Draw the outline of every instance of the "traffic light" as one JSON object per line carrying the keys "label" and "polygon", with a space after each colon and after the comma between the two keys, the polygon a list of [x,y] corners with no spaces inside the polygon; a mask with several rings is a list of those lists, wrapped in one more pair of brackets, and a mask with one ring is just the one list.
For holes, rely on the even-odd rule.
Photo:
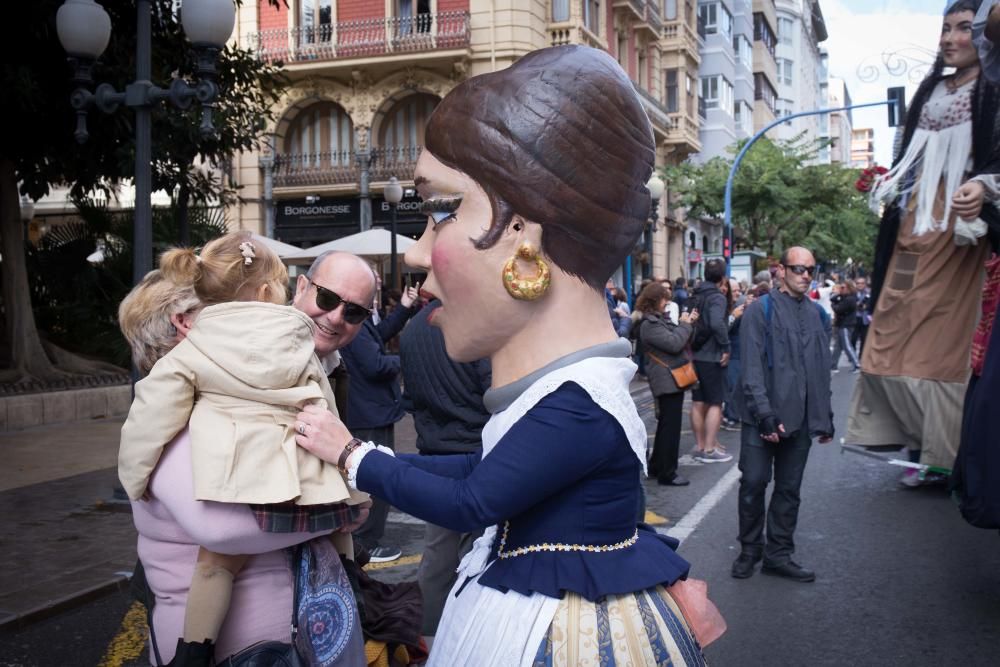
{"label": "traffic light", "polygon": [[904,124],[906,111],[905,92],[905,87],[891,87],[887,89],[887,98],[889,102],[888,109],[888,123],[890,127],[896,127]]}
{"label": "traffic light", "polygon": [[723,238],[723,257],[728,260],[731,258],[731,252],[730,239],[728,235]]}

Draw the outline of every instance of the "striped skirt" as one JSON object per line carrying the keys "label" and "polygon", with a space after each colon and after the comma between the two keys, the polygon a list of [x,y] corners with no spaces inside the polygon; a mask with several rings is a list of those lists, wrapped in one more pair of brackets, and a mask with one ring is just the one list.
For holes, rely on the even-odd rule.
{"label": "striped skirt", "polygon": [[608,596],[593,603],[569,591],[560,603],[548,631],[539,646],[533,667],[634,667],[648,665],[671,665],[675,667],[692,667],[706,664],[703,654],[673,598],[661,585],[646,590],[624,595]]}

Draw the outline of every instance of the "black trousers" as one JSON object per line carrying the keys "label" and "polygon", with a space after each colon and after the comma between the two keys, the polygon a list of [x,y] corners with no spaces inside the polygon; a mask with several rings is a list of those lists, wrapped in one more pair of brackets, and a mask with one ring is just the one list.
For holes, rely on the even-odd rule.
{"label": "black trousers", "polygon": [[851,345],[857,349],[857,353],[859,357],[861,356],[869,326],[867,325],[856,324],[853,330],[851,338]]}
{"label": "black trousers", "polygon": [[669,481],[676,475],[678,463],[680,439],[683,413],[684,392],[669,394],[663,394],[657,397],[659,413],[654,441],[653,452],[648,467],[649,475],[663,481]]}
{"label": "black trousers", "polygon": [[[780,439],[778,443],[765,442],[758,434],[757,427],[744,424],[742,428],[739,468],[742,473],[738,494],[739,536],[743,552],[758,557],[763,555],[765,564],[778,565],[788,562],[794,552],[793,534],[796,527],[800,501],[800,489],[811,444],[808,429],[804,427],[791,437]],[[770,502],[765,511],[765,494],[772,477],[773,469],[774,487]],[[765,540],[765,514],[766,518],[766,545]]]}
{"label": "black trousers", "polygon": [[[362,526],[352,534],[369,552],[378,545],[384,534],[390,505],[381,498],[372,496],[372,505],[368,518]],[[352,435],[365,442],[371,441],[377,445],[383,445],[394,450],[394,424],[384,427],[369,429],[352,429]]]}

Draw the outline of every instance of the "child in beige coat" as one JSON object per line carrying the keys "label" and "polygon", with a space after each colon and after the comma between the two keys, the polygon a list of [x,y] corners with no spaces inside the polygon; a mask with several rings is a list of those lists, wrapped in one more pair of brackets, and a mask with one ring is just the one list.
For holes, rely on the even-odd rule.
{"label": "child in beige coat", "polygon": [[[332,390],[314,350],[312,320],[286,303],[287,270],[268,248],[252,242],[248,232],[234,232],[208,243],[199,256],[191,249],[171,249],[161,257],[160,268],[166,278],[179,285],[191,284],[205,307],[187,337],[153,366],[148,376],[135,385],[135,397],[121,435],[118,475],[131,500],[141,499],[163,449],[185,425],[190,427],[195,499],[252,504],[262,529],[272,532],[291,530],[330,531],[341,518],[328,507],[332,503],[361,504],[368,495],[350,490],[337,468],[295,445],[295,416],[305,405],[316,404],[336,412]],[[201,548],[185,611],[183,642],[215,642],[228,610],[233,580],[248,556],[217,554]],[[300,511],[286,514],[274,504],[294,503]],[[293,523],[273,520],[275,510]]]}

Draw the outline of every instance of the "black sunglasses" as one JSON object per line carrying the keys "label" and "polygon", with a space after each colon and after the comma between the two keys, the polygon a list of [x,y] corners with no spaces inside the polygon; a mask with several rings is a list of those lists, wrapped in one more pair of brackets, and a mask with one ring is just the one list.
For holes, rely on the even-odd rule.
{"label": "black sunglasses", "polygon": [[320,309],[327,312],[333,311],[342,304],[344,305],[343,317],[346,322],[355,325],[364,322],[371,314],[371,310],[355,303],[346,300],[336,293],[318,284],[311,279],[307,278],[312,285],[316,288],[316,306]]}
{"label": "black sunglasses", "polygon": [[791,271],[797,275],[802,275],[808,273],[810,276],[815,275],[815,265],[811,266],[803,265],[784,265],[786,269]]}

